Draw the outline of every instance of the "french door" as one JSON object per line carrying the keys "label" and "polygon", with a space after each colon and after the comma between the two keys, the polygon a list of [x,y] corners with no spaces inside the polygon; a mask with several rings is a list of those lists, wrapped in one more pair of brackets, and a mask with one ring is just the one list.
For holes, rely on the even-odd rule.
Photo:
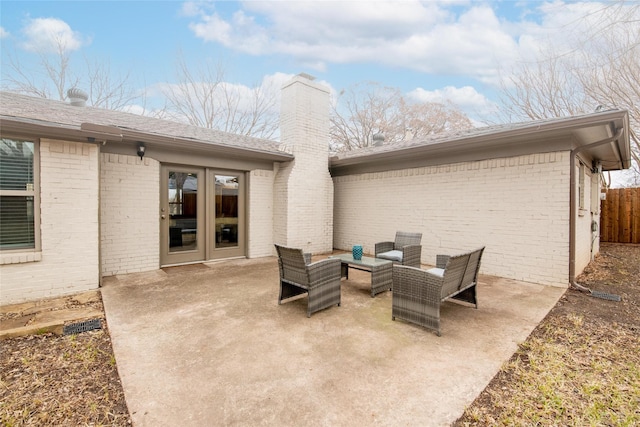
{"label": "french door", "polygon": [[160,235],[161,265],[165,266],[224,258],[245,256],[244,174],[240,172],[225,171],[203,168],[163,165],[161,169],[160,222],[161,226]]}

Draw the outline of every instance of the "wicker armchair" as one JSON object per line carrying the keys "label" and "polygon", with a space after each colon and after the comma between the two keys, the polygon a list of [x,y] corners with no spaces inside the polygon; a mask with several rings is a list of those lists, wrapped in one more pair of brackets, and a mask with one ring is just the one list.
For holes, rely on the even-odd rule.
{"label": "wicker armchair", "polygon": [[390,260],[398,264],[420,268],[421,260],[421,243],[422,233],[397,232],[394,243],[390,241],[375,243],[375,257]]}
{"label": "wicker armchair", "polygon": [[308,293],[307,317],[310,317],[312,313],[334,305],[340,306],[341,302],[340,282],[341,278],[341,261],[337,259],[327,259],[311,263],[310,254],[304,254],[302,250],[275,245],[277,251],[280,275],[280,289],[278,303],[282,304],[283,300],[302,294]]}
{"label": "wicker armchair", "polygon": [[394,265],[393,270],[392,320],[398,318],[435,330],[440,337],[440,304],[449,298],[473,304],[477,309],[477,296],[476,292],[477,280],[480,262],[484,247],[474,251],[452,256],[438,255],[436,261],[436,267],[426,271],[413,267]]}

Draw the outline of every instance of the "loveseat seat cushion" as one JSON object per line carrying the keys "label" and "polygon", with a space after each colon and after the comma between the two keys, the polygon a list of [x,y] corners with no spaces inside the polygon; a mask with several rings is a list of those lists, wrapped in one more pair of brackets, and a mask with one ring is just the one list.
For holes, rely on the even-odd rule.
{"label": "loveseat seat cushion", "polygon": [[426,272],[431,274],[442,278],[444,275],[445,269],[439,268],[432,268],[427,270],[428,271]]}
{"label": "loveseat seat cushion", "polygon": [[380,258],[398,262],[402,262],[403,256],[403,252],[398,250],[390,250],[392,251],[383,252],[376,255],[377,258]]}

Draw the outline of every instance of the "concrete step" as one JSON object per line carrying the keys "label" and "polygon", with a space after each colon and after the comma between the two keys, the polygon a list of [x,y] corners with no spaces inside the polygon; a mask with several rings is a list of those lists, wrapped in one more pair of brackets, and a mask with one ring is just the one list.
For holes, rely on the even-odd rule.
{"label": "concrete step", "polygon": [[0,340],[21,336],[46,333],[50,332],[61,335],[66,324],[104,317],[104,311],[88,304],[95,302],[101,302],[100,290],[96,290],[58,298],[40,300],[17,304],[0,306]]}

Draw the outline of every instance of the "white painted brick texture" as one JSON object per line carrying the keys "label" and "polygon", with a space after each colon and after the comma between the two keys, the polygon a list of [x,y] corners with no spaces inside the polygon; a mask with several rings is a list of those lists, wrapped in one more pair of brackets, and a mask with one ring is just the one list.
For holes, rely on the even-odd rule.
{"label": "white painted brick texture", "polygon": [[366,253],[373,254],[375,242],[393,240],[396,231],[423,232],[422,263],[434,265],[437,254],[453,254],[486,245],[481,272],[513,279],[557,286],[566,286],[568,277],[569,185],[569,153],[547,153],[542,154],[490,160],[340,177],[335,177],[334,230],[334,248],[349,250],[353,244],[363,244]]}
{"label": "white painted brick texture", "polygon": [[247,212],[249,216],[248,221],[248,247],[247,256],[250,258],[269,256],[273,255],[274,248],[273,244],[274,186],[274,171],[268,170],[253,170],[250,175],[249,192],[249,200]]}
{"label": "white painted brick texture", "polygon": [[136,157],[117,154],[104,153],[101,157],[101,198],[100,202],[101,214],[101,241],[102,275],[107,276],[154,270],[159,268],[159,211],[160,163],[150,158],[140,159]]}
{"label": "white painted brick texture", "polygon": [[40,143],[41,253],[32,258],[40,261],[4,265],[0,266],[0,304],[5,304],[71,294],[98,288],[100,275],[99,268],[98,186],[99,181],[98,149],[96,145],[43,139]]}
{"label": "white painted brick texture", "polygon": [[332,251],[333,219],[333,182],[328,171],[329,95],[327,88],[298,76],[289,84],[282,91],[281,135],[282,145],[296,156],[294,161],[281,167],[277,173],[275,180],[274,199],[274,239],[276,243],[300,248],[313,253],[326,253]]}
{"label": "white painted brick texture", "polygon": [[[599,251],[599,245],[600,203],[599,199],[600,187],[600,183],[598,175],[593,175],[587,168],[585,171],[584,205],[585,209],[580,211],[576,205],[576,261],[575,266],[576,272],[576,276],[580,274],[593,258]],[[595,202],[595,210],[592,211],[591,199],[594,195],[599,198]],[[594,232],[591,231],[591,226],[592,220],[596,222],[598,229]],[[576,165],[576,187],[579,180],[580,169]],[[596,191],[592,191],[592,186],[596,186]],[[575,194],[579,197],[578,187]]]}

